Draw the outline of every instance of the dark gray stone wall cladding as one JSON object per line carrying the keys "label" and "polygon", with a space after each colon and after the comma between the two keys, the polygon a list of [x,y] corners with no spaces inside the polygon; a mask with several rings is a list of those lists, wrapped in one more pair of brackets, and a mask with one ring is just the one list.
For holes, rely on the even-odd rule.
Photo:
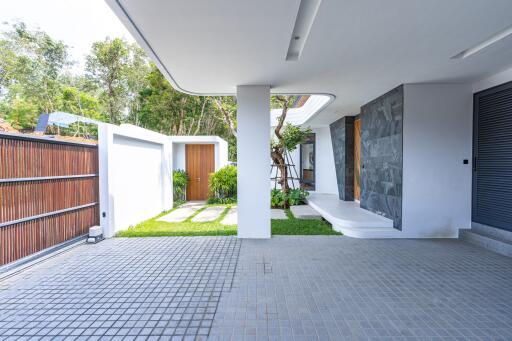
{"label": "dark gray stone wall cladding", "polygon": [[354,201],[354,120],[354,116],[346,116],[336,121],[330,125],[331,138],[333,149],[337,180],[339,196],[340,199],[346,201]]}
{"label": "dark gray stone wall cladding", "polygon": [[402,204],[403,145],[403,117],[404,109],[403,86],[399,86],[384,95],[361,107],[361,194],[360,203],[361,207],[394,220],[394,227],[401,230]]}

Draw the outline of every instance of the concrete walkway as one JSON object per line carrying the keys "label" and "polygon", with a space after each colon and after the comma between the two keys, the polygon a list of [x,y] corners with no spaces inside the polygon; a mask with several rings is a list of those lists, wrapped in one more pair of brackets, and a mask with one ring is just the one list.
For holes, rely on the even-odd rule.
{"label": "concrete walkway", "polygon": [[211,206],[198,213],[195,217],[190,220],[193,222],[206,222],[215,220],[219,218],[219,217],[226,208],[225,206]]}
{"label": "concrete walkway", "polygon": [[[178,208],[164,216],[160,217],[157,221],[161,221],[174,223],[177,222],[181,222],[193,216],[198,211],[202,209],[202,211],[198,213],[190,220],[193,222],[206,222],[213,221],[219,218],[226,208],[226,206],[211,206],[207,207],[205,202],[189,202],[184,204]],[[234,224],[236,224],[236,216]]]}
{"label": "concrete walkway", "polygon": [[[225,217],[221,222],[221,224],[226,225],[233,225],[237,224],[238,219],[237,218],[237,207],[235,206],[234,208],[233,206]],[[283,209],[271,209],[271,219],[288,219],[287,215]]]}
{"label": "concrete walkway", "polygon": [[284,209],[271,209],[271,219],[288,219],[287,215],[286,214]]}
{"label": "concrete walkway", "polygon": [[235,225],[238,223],[237,212],[237,206],[233,206],[228,212],[227,214],[221,222],[222,225]]}
{"label": "concrete walkway", "polygon": [[187,219],[200,209],[204,207],[204,203],[188,203],[183,205],[171,212],[157,219],[157,221],[172,222],[181,222]]}
{"label": "concrete walkway", "polygon": [[334,236],[318,236],[300,237],[275,236],[268,240],[241,240],[234,237],[194,237],[116,238],[106,240],[94,245],[81,245],[36,265],[0,283],[0,340],[64,339],[231,340],[512,340],[512,264],[511,259],[456,240],[365,240]]}

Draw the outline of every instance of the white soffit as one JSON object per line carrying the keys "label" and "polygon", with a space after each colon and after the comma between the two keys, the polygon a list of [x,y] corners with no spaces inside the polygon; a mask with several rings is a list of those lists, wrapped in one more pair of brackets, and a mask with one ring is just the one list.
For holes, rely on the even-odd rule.
{"label": "white soffit", "polygon": [[450,59],[455,55],[480,43],[504,30],[512,24],[512,0],[385,0],[322,0],[316,11],[298,60],[288,62],[286,58],[302,0],[214,0],[106,0],[141,45],[152,57],[166,76],[178,90],[199,95],[217,94],[234,94],[237,85],[270,84],[273,93],[294,94],[332,94],[337,98],[319,114],[309,120],[312,125],[328,124],[341,116],[357,114],[361,105],[403,83],[438,82],[471,82],[512,66],[512,36],[508,36],[467,58]]}
{"label": "white soffit", "polygon": [[[324,95],[311,95],[303,105],[299,107],[295,108],[289,108],[287,114],[285,122],[295,125],[307,125],[308,121],[313,117],[319,113],[325,108],[334,100],[334,96]],[[271,126],[276,126],[278,121],[279,115],[280,117],[282,113],[282,109],[272,109],[270,115],[271,113]]]}

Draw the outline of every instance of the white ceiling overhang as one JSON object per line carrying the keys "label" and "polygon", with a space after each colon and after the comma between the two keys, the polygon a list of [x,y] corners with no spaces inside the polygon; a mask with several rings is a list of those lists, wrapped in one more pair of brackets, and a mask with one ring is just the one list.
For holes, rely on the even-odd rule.
{"label": "white ceiling overhang", "polygon": [[485,40],[512,25],[512,0],[385,0],[311,0],[320,3],[312,12],[314,16],[298,60],[286,60],[301,2],[300,0],[218,0],[214,1],[192,0],[106,0],[141,45],[150,55],[175,88],[184,92],[197,95],[235,94],[236,85],[269,84],[273,93],[328,94],[335,96],[335,100],[319,114],[309,119],[312,125],[327,124],[344,115],[357,114],[361,105],[403,83],[436,82],[470,82],[512,66],[512,36],[508,36],[483,50],[465,58],[455,59],[451,57]]}

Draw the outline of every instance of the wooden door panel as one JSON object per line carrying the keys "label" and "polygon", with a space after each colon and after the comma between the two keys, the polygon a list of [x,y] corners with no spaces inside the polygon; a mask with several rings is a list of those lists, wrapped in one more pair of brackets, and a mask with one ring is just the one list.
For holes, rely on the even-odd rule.
{"label": "wooden door panel", "polygon": [[361,148],[360,150],[361,144],[360,138],[361,130],[361,121],[358,119],[354,121],[354,197],[356,200],[360,200],[360,162]]}
{"label": "wooden door panel", "polygon": [[206,200],[208,196],[208,178],[210,173],[214,172],[214,144],[186,144],[186,170],[188,174],[189,180],[187,188],[187,200]]}

